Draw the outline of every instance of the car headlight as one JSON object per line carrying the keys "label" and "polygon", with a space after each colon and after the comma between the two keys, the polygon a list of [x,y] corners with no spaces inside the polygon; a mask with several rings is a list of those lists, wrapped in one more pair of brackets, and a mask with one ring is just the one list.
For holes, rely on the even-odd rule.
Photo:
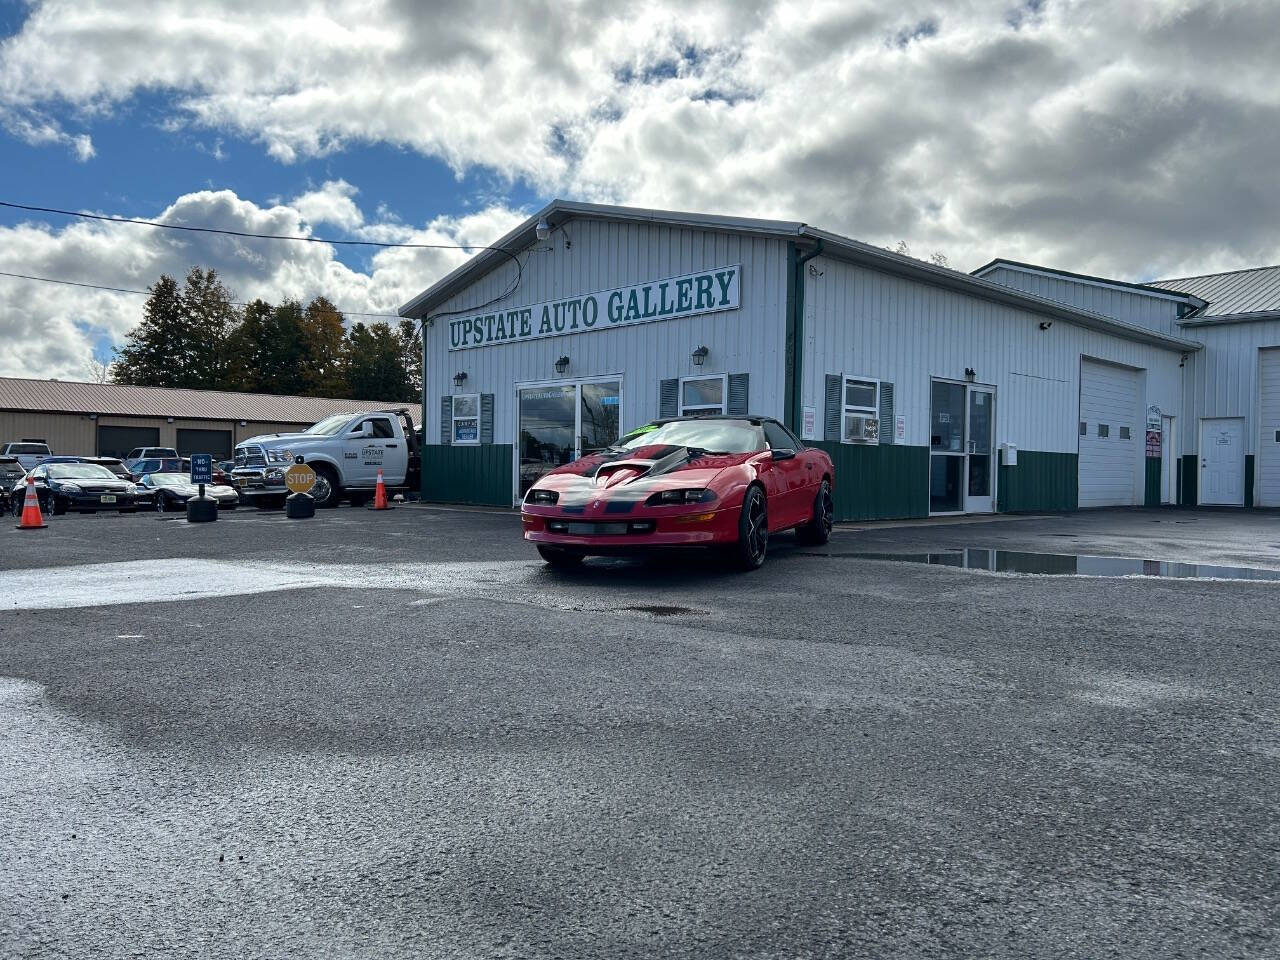
{"label": "car headlight", "polygon": [[284,471],[277,468],[272,468],[265,471],[264,478],[268,480],[282,480],[284,476]]}
{"label": "car headlight", "polygon": [[132,495],[136,494],[138,489],[136,485],[132,483],[125,484],[125,493]]}
{"label": "car headlight", "polygon": [[272,462],[292,462],[293,458],[290,451],[286,450],[272,450],[268,451],[268,459]]}
{"label": "car headlight", "polygon": [[659,491],[651,495],[645,502],[650,506],[683,504],[705,502],[713,500],[717,497],[713,491],[703,488],[691,488]]}
{"label": "car headlight", "polygon": [[55,485],[55,489],[64,492],[77,494],[82,492],[82,488],[77,484],[70,482],[61,482]]}
{"label": "car headlight", "polygon": [[531,489],[526,496],[526,502],[533,504],[548,505],[552,505],[558,503],[558,492],[553,490],[541,489]]}

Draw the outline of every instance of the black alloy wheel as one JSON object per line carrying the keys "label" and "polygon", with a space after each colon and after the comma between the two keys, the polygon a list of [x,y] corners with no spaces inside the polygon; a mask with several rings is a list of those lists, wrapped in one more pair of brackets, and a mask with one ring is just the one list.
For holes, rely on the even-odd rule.
{"label": "black alloy wheel", "polygon": [[767,555],[769,535],[768,526],[767,503],[763,490],[757,486],[751,486],[744,497],[739,524],[739,534],[738,541],[734,549],[734,560],[739,568],[746,571],[758,569],[764,564]]}
{"label": "black alloy wheel", "polygon": [[832,531],[834,515],[834,507],[830,483],[824,478],[815,497],[813,514],[809,522],[797,530],[797,536],[800,542],[807,545],[822,545],[828,543]]}
{"label": "black alloy wheel", "polygon": [[168,512],[168,502],[166,497],[158,491],[155,496],[154,509],[159,513],[164,513]]}

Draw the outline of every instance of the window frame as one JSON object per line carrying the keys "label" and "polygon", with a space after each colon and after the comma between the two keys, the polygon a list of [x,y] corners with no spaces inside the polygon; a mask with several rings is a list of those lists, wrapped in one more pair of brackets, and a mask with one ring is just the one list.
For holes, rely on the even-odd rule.
{"label": "window frame", "polygon": [[[679,378],[678,383],[677,409],[679,416],[718,415],[724,415],[727,411],[728,388],[727,383],[728,373],[720,374],[702,374]],[[687,382],[719,380],[721,384],[721,401],[718,405],[701,404],[685,405],[684,400],[684,386]]]}
{"label": "window frame", "polygon": [[[873,441],[846,439],[845,421],[849,415],[862,416],[870,416],[877,420],[878,427],[881,419],[882,382],[879,378],[841,373],[841,399],[840,442],[850,444],[869,444]],[[874,385],[875,393],[875,407],[847,404],[847,390],[851,382]],[[879,431],[875,443],[879,443]]]}
{"label": "window frame", "polygon": [[[450,445],[480,445],[481,423],[481,396],[479,392],[471,393],[452,394],[450,398]],[[475,440],[457,440],[457,425],[460,421],[475,420]],[[474,399],[475,413],[459,415],[457,411],[457,404],[459,399]]]}

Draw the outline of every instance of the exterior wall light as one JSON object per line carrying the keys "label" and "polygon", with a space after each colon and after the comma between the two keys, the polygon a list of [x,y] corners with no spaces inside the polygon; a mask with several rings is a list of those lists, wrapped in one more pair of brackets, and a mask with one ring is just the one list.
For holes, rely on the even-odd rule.
{"label": "exterior wall light", "polygon": [[248,425],[248,422],[244,420],[240,420],[239,422],[239,426],[244,427]]}
{"label": "exterior wall light", "polygon": [[536,237],[540,242],[544,242],[548,240],[550,236],[551,228],[545,218],[540,218],[535,228]]}
{"label": "exterior wall light", "polygon": [[173,417],[168,417],[166,421],[167,423],[171,424],[175,421]]}
{"label": "exterior wall light", "polygon": [[458,371],[453,378],[453,383],[456,388],[461,388],[469,375],[464,371]]}
{"label": "exterior wall light", "polygon": [[567,370],[570,364],[570,359],[567,355],[563,355],[554,363],[555,372],[558,374],[564,374]]}
{"label": "exterior wall light", "polygon": [[693,364],[698,367],[702,367],[709,353],[708,349],[705,345],[699,347],[693,352],[691,356]]}
{"label": "exterior wall light", "polygon": [[965,379],[971,382],[976,379],[976,372],[974,368],[970,367],[965,367]]}
{"label": "exterior wall light", "polygon": [[94,413],[88,414],[88,419],[95,422],[98,418],[98,414]]}

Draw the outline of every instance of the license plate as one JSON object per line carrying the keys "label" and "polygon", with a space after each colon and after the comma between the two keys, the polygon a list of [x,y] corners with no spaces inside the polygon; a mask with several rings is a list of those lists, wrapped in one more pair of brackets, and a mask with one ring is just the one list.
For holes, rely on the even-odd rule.
{"label": "license plate", "polygon": [[117,500],[116,496],[112,495],[102,495],[100,498],[100,502],[104,504],[115,503]]}

